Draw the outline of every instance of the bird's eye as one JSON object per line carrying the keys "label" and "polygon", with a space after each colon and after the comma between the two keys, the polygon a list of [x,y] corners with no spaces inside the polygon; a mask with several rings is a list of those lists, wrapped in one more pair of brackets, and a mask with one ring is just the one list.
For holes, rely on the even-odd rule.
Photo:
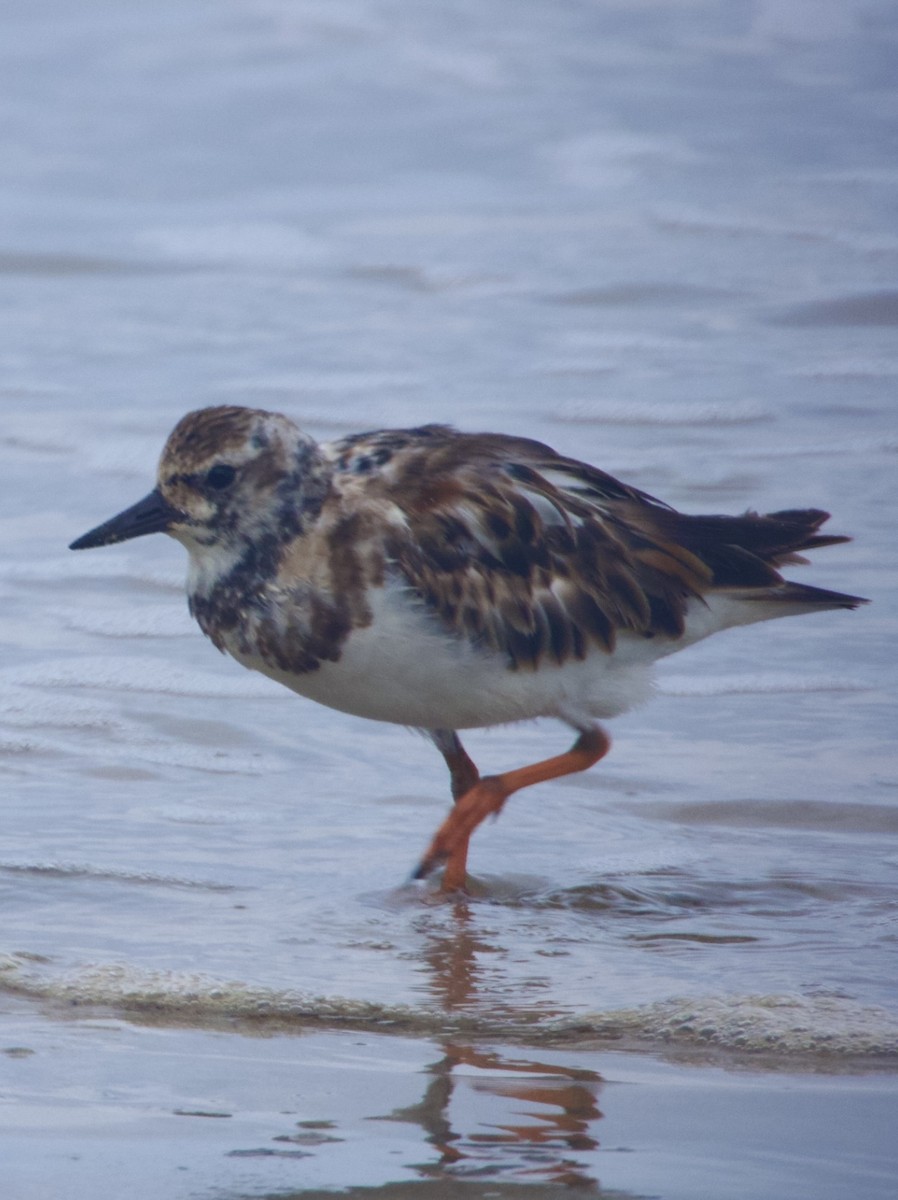
{"label": "bird's eye", "polygon": [[235,467],[229,464],[220,463],[215,465],[206,473],[205,480],[206,485],[215,490],[222,490],[230,486],[233,482],[237,473]]}

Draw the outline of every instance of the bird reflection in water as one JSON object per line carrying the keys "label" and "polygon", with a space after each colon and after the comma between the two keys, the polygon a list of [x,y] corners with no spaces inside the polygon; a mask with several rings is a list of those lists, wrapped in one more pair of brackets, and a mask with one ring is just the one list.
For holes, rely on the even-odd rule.
{"label": "bird reflection in water", "polygon": [[477,1028],[482,1029],[485,1012],[497,1021],[497,1040],[506,1041],[515,1019],[525,1035],[521,1010],[490,996],[481,960],[502,952],[475,929],[467,903],[460,900],[454,907],[452,925],[438,934],[430,927],[424,956],[429,972],[428,988],[444,1009],[457,1034],[443,1045],[443,1056],[427,1068],[431,1079],[420,1102],[380,1118],[418,1124],[439,1158],[416,1166],[423,1178],[493,1178],[499,1180],[539,1180],[564,1185],[594,1188],[596,1181],[583,1159],[600,1146],[592,1127],[603,1115],[596,1102],[603,1080],[596,1072],[549,1061],[536,1061],[467,1040],[463,1034],[465,1011],[478,1013]]}
{"label": "bird reflection in water", "polygon": [[[598,1148],[598,1141],[589,1132],[591,1124],[603,1116],[596,1103],[600,1078],[594,1073],[549,1063],[507,1057],[499,1052],[464,1044],[446,1043],[443,1057],[428,1068],[433,1077],[420,1104],[393,1114],[393,1118],[418,1122],[440,1158],[417,1167],[423,1177],[438,1177],[445,1173],[463,1177],[538,1178],[555,1183],[585,1185],[596,1183],[578,1156]],[[496,1120],[497,1110],[509,1118]]]}

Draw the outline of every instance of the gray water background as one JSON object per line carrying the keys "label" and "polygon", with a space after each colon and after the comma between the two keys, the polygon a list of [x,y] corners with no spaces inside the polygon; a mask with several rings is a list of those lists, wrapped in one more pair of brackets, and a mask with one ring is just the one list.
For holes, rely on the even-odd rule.
{"label": "gray water background", "polygon": [[[877,1059],[898,1049],[895,967],[898,854],[895,673],[898,252],[896,139],[898,16],[888,2],[600,3],[230,0],[226,3],[39,2],[0,13],[0,726],[2,975],[7,994],[165,1012],[178,1021],[343,1019],[363,1027],[539,1039],[598,1032],[650,1046],[768,1047],[812,1068],[827,1054]],[[872,606],[731,632],[664,664],[653,703],[612,723],[613,753],[594,771],[518,795],[473,844],[474,898],[448,906],[403,883],[449,803],[442,761],[422,738],[315,707],[218,656],[186,615],[183,550],[163,537],[73,556],[68,541],[147,492],[165,434],[186,409],[219,402],[283,409],[315,436],[436,420],[541,438],[691,512],[822,506],[855,542],[822,551],[793,577],[873,598]],[[469,749],[485,771],[559,751],[568,731],[548,723],[470,735]]]}

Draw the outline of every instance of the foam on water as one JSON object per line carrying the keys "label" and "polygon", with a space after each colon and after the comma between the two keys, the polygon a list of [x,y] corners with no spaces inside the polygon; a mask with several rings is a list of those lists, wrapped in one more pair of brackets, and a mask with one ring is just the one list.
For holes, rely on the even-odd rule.
{"label": "foam on water", "polygon": [[[723,996],[677,998],[631,1010],[621,1010],[607,1014],[587,1015],[585,1029],[600,1036],[627,1037],[671,1045],[716,1047],[731,1051],[766,1052],[778,1055],[813,1056],[841,1055],[892,1059],[898,1055],[898,1017],[884,1008],[864,1006],[840,997],[814,996]],[[569,1022],[572,1030],[580,1028],[580,1020]]]}
{"label": "foam on water", "polygon": [[[14,994],[80,1006],[112,1007],[117,1011],[204,1028],[226,1020],[251,1022],[257,1029],[277,1031],[320,1024],[399,1032],[513,1039],[526,1035],[528,1040],[570,1044],[575,1041],[629,1047],[708,1048],[732,1053],[788,1055],[791,1067],[815,1067],[824,1057],[898,1061],[898,1017],[884,1009],[832,996],[713,995],[702,997],[675,997],[665,1001],[631,1008],[581,1012],[576,1017],[519,1019],[502,1013],[447,1014],[436,1009],[360,1001],[338,996],[319,996],[292,989],[279,990],[211,978],[206,974],[140,970],[125,964],[92,965],[60,974],[51,964],[12,954],[0,956],[0,988]],[[210,885],[174,880],[176,886],[205,887]],[[150,876],[137,882],[158,882]]]}

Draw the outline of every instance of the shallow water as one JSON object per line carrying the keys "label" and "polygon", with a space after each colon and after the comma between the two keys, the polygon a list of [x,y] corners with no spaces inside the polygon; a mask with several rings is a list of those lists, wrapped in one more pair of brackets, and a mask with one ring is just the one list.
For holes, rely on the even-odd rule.
{"label": "shallow water", "polygon": [[[133,1200],[205,1196],[226,1200],[262,1196],[310,1200],[336,1187],[361,1200],[449,1200],[528,1195],[533,1200],[592,1200],[596,1197],[666,1196],[674,1200],[747,1200],[762,1195],[836,1200],[847,1195],[890,1200],[898,1167],[893,1118],[898,1082],[890,1075],[821,1077],[670,1063],[616,1052],[548,1050],[353,1032],[315,1032],[300,1036],[134,1025],[108,1017],[45,1019],[7,1011],[4,1032],[16,1041],[5,1050],[4,1072],[18,1099],[4,1110],[4,1192],[22,1200],[54,1195],[121,1196],[123,1178]],[[65,1181],[64,1190],[45,1190],[49,1166]]]}
{"label": "shallow water", "polygon": [[[2,17],[0,204],[0,468],[0,774],[4,794],[2,988],[43,1004],[76,1001],[202,1025],[248,1017],[282,1031],[315,1019],[438,1037],[447,1030],[532,1043],[596,1036],[640,1047],[778,1052],[799,1071],[838,1061],[879,1064],[898,1052],[895,974],[898,837],[895,676],[896,318],[895,13],[885,2],[548,5],[265,2],[64,5],[48,1]],[[424,739],[317,708],[217,656],[186,615],[183,550],[162,537],[74,556],[67,542],[147,492],[164,435],[186,408],[225,401],[283,408],[321,439],[355,429],[437,420],[542,438],[692,512],[823,506],[856,542],[823,550],[796,578],[873,598],[874,605],[729,633],[662,665],[656,700],[612,724],[613,752],[595,771],[521,794],[473,843],[471,901],[453,906],[404,881],[449,803],[443,764]],[[568,733],[540,725],[470,735],[469,750],[486,771],[558,751]]]}

